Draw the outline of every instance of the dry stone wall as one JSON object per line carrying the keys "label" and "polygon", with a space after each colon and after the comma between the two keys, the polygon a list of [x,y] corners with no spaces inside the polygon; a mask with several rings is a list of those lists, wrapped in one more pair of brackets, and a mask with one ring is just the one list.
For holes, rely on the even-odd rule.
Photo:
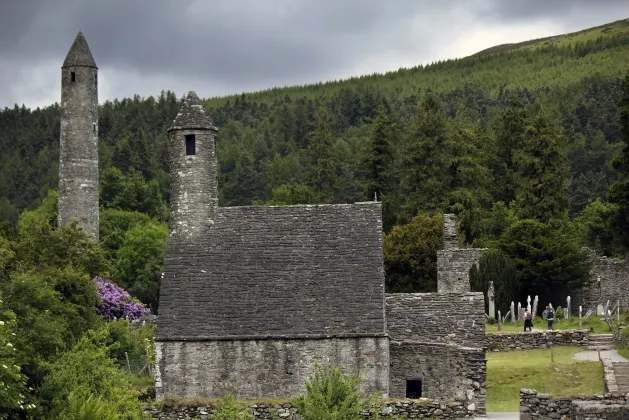
{"label": "dry stone wall", "polygon": [[567,397],[554,399],[548,394],[539,393],[535,390],[529,389],[520,389],[520,420],[532,420],[536,419],[543,420],[551,419],[588,420],[602,419],[611,420],[624,420],[629,419],[629,395],[608,394],[602,395]]}
{"label": "dry stone wall", "polygon": [[388,393],[389,369],[389,339],[384,337],[350,338],[240,340],[190,341],[169,341],[156,343],[156,396],[159,401],[170,395],[185,398],[203,397],[214,398],[236,391],[240,399],[282,398],[293,397],[306,390],[304,385],[316,362],[338,366],[347,374],[359,374],[363,379],[364,389],[370,393]]}
{"label": "dry stone wall", "polygon": [[[374,418],[373,412],[377,411],[379,418],[387,419],[392,418],[461,419],[473,419],[478,412],[468,408],[469,404],[448,400],[436,400],[423,398],[418,400],[409,400],[391,401],[375,406],[370,411],[365,410],[361,415],[365,420]],[[217,411],[214,405],[181,406],[160,408],[152,406],[145,407],[145,411],[157,419],[167,420],[194,419],[212,419]],[[300,420],[299,410],[290,402],[272,404],[262,403],[250,405],[242,409],[252,414],[255,419],[277,419]]]}
{"label": "dry stone wall", "polygon": [[[612,308],[619,300],[621,312],[625,312],[629,311],[629,265],[623,260],[598,256],[592,250],[589,255],[590,262],[592,263],[591,278],[590,285],[582,290],[580,294],[581,299],[581,303],[576,302],[576,309],[573,305],[573,314],[578,314],[578,305],[580,304],[584,307],[584,311],[588,309],[594,310],[598,304],[605,305],[608,299]],[[600,286],[597,280],[600,278]]]}
{"label": "dry stone wall", "polygon": [[550,347],[551,345],[560,346],[587,346],[589,339],[589,330],[556,330],[554,331],[539,331],[515,333],[509,333],[487,334],[488,346],[488,351],[499,352],[537,349]]}
{"label": "dry stone wall", "polygon": [[457,249],[441,250],[437,251],[437,266],[438,271],[437,275],[438,289],[438,293],[457,292],[470,292],[470,284],[469,271],[474,263],[476,264],[486,249],[468,248],[470,249]]}

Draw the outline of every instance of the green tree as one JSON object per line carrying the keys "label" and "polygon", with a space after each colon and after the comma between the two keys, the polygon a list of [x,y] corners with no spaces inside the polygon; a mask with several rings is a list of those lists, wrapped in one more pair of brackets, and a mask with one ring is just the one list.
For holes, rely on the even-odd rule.
{"label": "green tree", "polygon": [[613,204],[617,206],[618,210],[614,219],[614,226],[620,233],[623,246],[626,252],[629,248],[629,75],[627,75],[624,80],[621,87],[621,97],[619,105],[619,111],[623,146],[618,155],[616,155],[612,163],[613,167],[618,173],[619,179],[610,186],[608,196],[608,200]]}
{"label": "green tree", "polygon": [[556,127],[543,109],[526,129],[521,145],[517,150],[513,157],[517,178],[517,185],[516,198],[518,205],[518,216],[523,219],[533,219],[541,221],[564,218],[567,212],[569,202],[566,187],[569,174],[568,162],[565,152],[566,139],[560,128]]}
{"label": "green tree", "polygon": [[310,159],[310,169],[309,184],[313,189],[319,198],[319,202],[326,203],[335,203],[337,194],[337,177],[335,161],[332,152],[335,141],[334,135],[329,121],[329,117],[325,109],[321,107],[316,112],[314,121],[309,136],[308,154]]}
{"label": "green tree", "polygon": [[150,306],[153,311],[157,311],[159,295],[159,285],[163,264],[166,241],[169,235],[169,231],[166,225],[152,222],[141,225],[137,225],[126,232],[124,242],[117,252],[118,261],[117,268],[123,285],[131,294]]}
{"label": "green tree", "polygon": [[605,256],[619,257],[623,255],[621,239],[615,230],[613,224],[618,213],[618,207],[614,204],[608,203],[597,199],[586,206],[580,217],[574,220],[577,229],[577,233],[583,244],[594,249]]}
{"label": "green tree", "polygon": [[545,224],[535,220],[528,219],[517,221],[507,229],[499,239],[498,247],[515,265],[520,275],[520,291],[522,300],[528,295],[539,295],[542,302],[551,302],[558,291],[572,291],[587,283],[589,279],[589,272],[590,266],[578,240],[570,235],[564,233],[551,224]]}
{"label": "green tree", "polygon": [[371,125],[368,147],[368,151],[364,162],[366,169],[366,200],[372,201],[377,193],[379,200],[382,200],[382,195],[387,195],[390,190],[390,175],[392,160],[392,146],[395,142],[395,135],[393,126],[387,115],[385,107],[381,105],[377,110],[377,116]]}
{"label": "green tree", "polygon": [[510,303],[520,301],[519,289],[520,276],[515,266],[501,251],[492,249],[485,252],[478,262],[478,268],[474,264],[470,271],[470,282],[472,291],[479,292],[483,292],[485,296],[485,309],[488,313],[488,292],[489,282],[493,281],[494,284],[496,311],[500,310],[503,317],[510,309]]}
{"label": "green tree", "polygon": [[386,279],[386,288],[388,292],[436,292],[437,266],[437,250],[443,248],[443,230],[441,217],[430,216],[424,213],[420,213],[413,218],[409,224],[396,226],[390,232],[384,236],[383,244]]}
{"label": "green tree", "polygon": [[303,185],[289,185],[283,184],[273,189],[272,199],[267,201],[266,205],[272,206],[304,204],[316,204],[316,196],[310,187]]}

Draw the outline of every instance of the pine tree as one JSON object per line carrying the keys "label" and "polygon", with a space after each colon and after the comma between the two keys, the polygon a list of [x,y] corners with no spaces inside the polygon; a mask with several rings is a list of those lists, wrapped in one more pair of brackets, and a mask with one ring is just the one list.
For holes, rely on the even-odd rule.
{"label": "pine tree", "polygon": [[546,112],[542,110],[526,129],[520,146],[513,155],[517,183],[516,198],[518,205],[518,216],[522,219],[533,219],[543,222],[555,219],[562,219],[566,214],[569,203],[566,186],[569,175],[568,161],[565,152],[566,139],[561,129],[555,126]]}
{"label": "pine tree", "polygon": [[392,156],[391,148],[394,141],[393,136],[393,127],[388,117],[385,107],[381,105],[377,111],[378,114],[371,126],[369,141],[369,149],[365,160],[366,172],[366,200],[373,200],[376,195],[381,200],[383,195],[388,194],[390,186],[389,181],[390,174],[389,173]]}
{"label": "pine tree", "polygon": [[327,113],[324,108],[319,107],[315,115],[312,130],[309,134],[309,140],[308,153],[310,160],[310,170],[309,183],[315,193],[319,198],[318,202],[327,203],[332,203],[336,201],[337,177],[335,161],[332,152],[335,141],[334,135],[329,122]]}
{"label": "pine tree", "polygon": [[618,207],[618,211],[614,219],[614,226],[619,232],[625,252],[629,249],[629,75],[627,75],[624,80],[621,87],[621,98],[619,106],[620,119],[623,147],[619,154],[613,160],[612,165],[619,175],[619,180],[610,186],[608,196],[609,201]]}

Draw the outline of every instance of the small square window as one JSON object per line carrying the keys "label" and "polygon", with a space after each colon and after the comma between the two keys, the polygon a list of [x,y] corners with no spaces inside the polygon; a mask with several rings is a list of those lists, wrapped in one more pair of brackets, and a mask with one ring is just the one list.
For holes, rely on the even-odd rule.
{"label": "small square window", "polygon": [[196,151],[195,137],[194,133],[189,135],[185,135],[186,147],[186,155],[195,155]]}
{"label": "small square window", "polygon": [[416,399],[421,398],[422,394],[422,381],[420,380],[415,379],[413,380],[407,380],[406,383],[406,398],[412,399]]}
{"label": "small square window", "polygon": [[75,72],[71,72],[71,82],[76,82],[76,76]]}

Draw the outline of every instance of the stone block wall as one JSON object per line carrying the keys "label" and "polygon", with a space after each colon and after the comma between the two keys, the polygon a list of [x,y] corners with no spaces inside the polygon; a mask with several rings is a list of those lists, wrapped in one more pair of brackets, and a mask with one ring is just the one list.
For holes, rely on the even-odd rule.
{"label": "stone block wall", "polygon": [[330,364],[341,367],[346,374],[360,374],[364,388],[369,393],[388,393],[389,369],[389,341],[387,337],[371,337],[304,339],[295,338],[287,339],[202,341],[165,341],[156,343],[156,396],[158,400],[170,395],[185,398],[202,397],[211,398],[220,397],[235,390],[240,399],[289,398],[305,391],[305,384],[315,362]]}
{"label": "stone block wall", "polygon": [[450,344],[435,344],[412,342],[401,342],[391,341],[390,346],[390,356],[391,360],[389,394],[390,398],[406,398],[407,380],[422,380],[422,397],[454,399],[479,413],[485,413],[486,397],[486,369],[485,350],[476,348],[466,348]]}
{"label": "stone block wall", "polygon": [[532,350],[530,349],[548,348],[552,344],[556,346],[587,346],[589,339],[589,330],[556,330],[554,331],[539,331],[515,333],[509,333],[487,334],[488,346],[488,351],[498,352],[503,351]]}
{"label": "stone block wall", "polygon": [[437,273],[438,293],[457,292],[470,292],[470,286],[469,271],[474,263],[476,264],[486,249],[471,248],[467,249],[447,249],[437,251]]}
{"label": "stone block wall", "polygon": [[[589,259],[592,264],[590,285],[582,290],[580,296],[581,303],[576,302],[576,309],[573,304],[573,314],[578,314],[578,307],[580,303],[584,308],[584,314],[587,309],[591,309],[595,310],[597,304],[605,305],[608,299],[610,302],[610,309],[616,305],[619,300],[621,312],[625,312],[629,311],[629,265],[623,260],[598,256],[592,250],[589,255]],[[600,289],[597,280],[600,276]]]}
{"label": "stone block wall", "polygon": [[624,420],[629,419],[629,395],[607,394],[603,395],[567,397],[554,399],[548,394],[539,393],[535,390],[529,389],[520,389],[520,420],[547,419],[593,420],[597,419],[616,420]]}
{"label": "stone block wall", "polygon": [[459,247],[457,235],[456,222],[456,218],[454,214],[443,214],[443,229],[444,249],[447,250],[458,249]]}
{"label": "stone block wall", "polygon": [[408,340],[432,343],[453,343],[467,347],[486,348],[484,298],[482,293],[466,292],[468,293],[395,293],[386,295],[386,313],[387,331],[392,340]]}
{"label": "stone block wall", "polygon": [[[404,400],[383,402],[369,411],[365,410],[362,414],[363,419],[370,419],[374,417],[373,411],[377,411],[380,418],[390,419],[411,418],[450,419],[473,419],[477,413],[475,410],[468,408],[469,404],[448,400],[419,399],[421,400]],[[145,407],[145,411],[157,419],[169,420],[194,419],[212,419],[216,413],[215,405],[204,405],[165,407],[161,408],[150,406]],[[277,419],[300,420],[299,410],[289,401],[270,404],[266,403],[255,403],[242,408],[253,415],[255,419]]]}

